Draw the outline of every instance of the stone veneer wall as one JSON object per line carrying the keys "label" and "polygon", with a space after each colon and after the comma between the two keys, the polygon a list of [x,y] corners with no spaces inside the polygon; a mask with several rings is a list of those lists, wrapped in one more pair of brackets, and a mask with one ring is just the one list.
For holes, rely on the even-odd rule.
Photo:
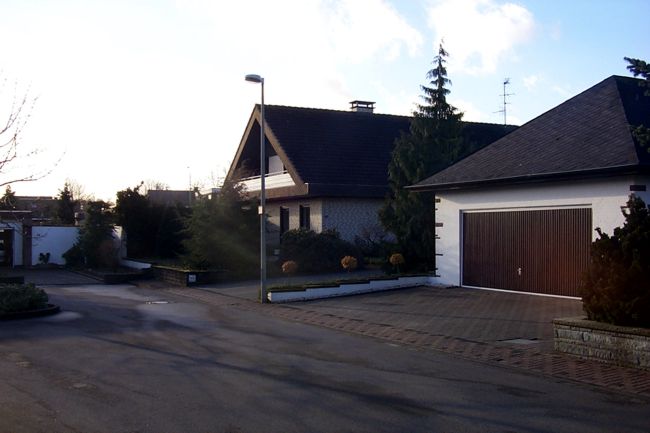
{"label": "stone veneer wall", "polygon": [[328,229],[336,229],[343,239],[353,242],[356,236],[361,235],[366,231],[373,231],[380,230],[381,226],[378,217],[378,211],[384,201],[380,199],[346,198],[321,198],[317,199],[301,199],[281,202],[275,201],[267,205],[268,223],[268,241],[270,245],[279,245],[280,207],[285,207],[289,209],[289,229],[299,229],[299,209],[301,205],[310,207],[311,229],[318,233]]}
{"label": "stone veneer wall", "polygon": [[356,236],[362,236],[364,232],[381,230],[381,225],[378,216],[378,212],[383,202],[382,199],[339,198],[337,198],[328,198],[323,200],[322,211],[323,209],[322,229],[336,229],[340,234],[343,239],[353,242]]}
{"label": "stone veneer wall", "polygon": [[570,318],[566,319],[557,319],[553,320],[554,332],[554,342],[555,350],[589,359],[598,360],[620,365],[646,369],[650,369],[650,329],[633,328],[617,326],[588,320],[581,318]]}

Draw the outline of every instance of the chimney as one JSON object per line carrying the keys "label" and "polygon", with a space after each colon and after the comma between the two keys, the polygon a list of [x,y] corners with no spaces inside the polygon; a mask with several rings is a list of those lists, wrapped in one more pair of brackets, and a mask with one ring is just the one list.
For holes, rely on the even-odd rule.
{"label": "chimney", "polygon": [[374,106],[375,102],[367,101],[355,100],[350,102],[351,105],[350,108],[352,112],[365,113],[370,113],[372,114],[374,110]]}

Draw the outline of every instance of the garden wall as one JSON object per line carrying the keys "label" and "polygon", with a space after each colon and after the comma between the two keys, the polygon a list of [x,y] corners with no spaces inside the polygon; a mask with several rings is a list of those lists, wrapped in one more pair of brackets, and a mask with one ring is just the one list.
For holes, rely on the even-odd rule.
{"label": "garden wall", "polygon": [[62,255],[73,246],[77,239],[79,228],[71,226],[32,226],[32,243],[31,264],[35,265],[39,264],[39,255],[50,253],[49,264],[65,265],[65,260]]}
{"label": "garden wall", "polygon": [[620,365],[638,368],[650,369],[650,329],[624,327],[592,321],[581,318],[569,318],[567,319],[557,319],[553,320],[555,350],[584,358],[607,362]]}
{"label": "garden wall", "polygon": [[202,284],[215,283],[222,274],[221,272],[209,271],[184,270],[180,269],[163,266],[153,265],[151,267],[154,278],[176,285],[183,286],[192,286]]}

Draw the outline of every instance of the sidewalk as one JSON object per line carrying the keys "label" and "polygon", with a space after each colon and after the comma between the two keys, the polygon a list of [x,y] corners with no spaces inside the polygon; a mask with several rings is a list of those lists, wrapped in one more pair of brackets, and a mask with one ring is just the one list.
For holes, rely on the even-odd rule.
{"label": "sidewalk", "polygon": [[193,298],[214,305],[229,306],[275,317],[380,339],[392,343],[423,349],[440,351],[476,361],[499,365],[630,393],[650,397],[650,371],[619,367],[593,361],[587,361],[554,352],[552,318],[583,316],[581,301],[576,300],[457,288],[425,287],[288,304],[260,304],[256,302],[257,286],[250,282],[238,287],[204,287],[192,289],[176,288],[168,290],[176,294]]}

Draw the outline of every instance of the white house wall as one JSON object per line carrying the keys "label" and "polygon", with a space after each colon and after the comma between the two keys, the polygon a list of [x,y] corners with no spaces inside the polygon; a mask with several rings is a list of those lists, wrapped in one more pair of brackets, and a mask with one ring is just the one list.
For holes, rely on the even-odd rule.
{"label": "white house wall", "polygon": [[71,248],[77,240],[79,228],[75,227],[35,226],[32,229],[32,264],[35,265],[39,264],[39,255],[50,253],[49,263],[61,265],[65,265],[65,260],[62,255]]}
{"label": "white house wall", "polygon": [[[614,228],[623,224],[624,218],[620,208],[625,205],[630,193],[630,184],[645,185],[650,189],[650,177],[629,177],[608,178],[601,181],[584,181],[501,187],[484,188],[475,190],[451,191],[441,192],[436,195],[441,200],[436,205],[436,233],[439,238],[436,242],[437,264],[440,284],[461,285],[460,270],[461,220],[462,212],[537,209],[571,207],[588,207],[592,209],[593,228],[600,227],[604,232],[611,234]],[[650,193],[646,191],[637,193],[647,204],[650,200]],[[598,238],[594,229],[593,238]]]}
{"label": "white house wall", "polygon": [[266,205],[267,220],[269,224],[267,225],[268,241],[271,244],[279,244],[280,212],[280,208],[284,207],[289,209],[289,230],[300,228],[300,206],[309,206],[310,210],[310,228],[316,232],[321,232],[323,228],[323,222],[322,213],[323,203],[321,199],[306,199],[304,200],[296,200],[279,202],[275,201]]}

